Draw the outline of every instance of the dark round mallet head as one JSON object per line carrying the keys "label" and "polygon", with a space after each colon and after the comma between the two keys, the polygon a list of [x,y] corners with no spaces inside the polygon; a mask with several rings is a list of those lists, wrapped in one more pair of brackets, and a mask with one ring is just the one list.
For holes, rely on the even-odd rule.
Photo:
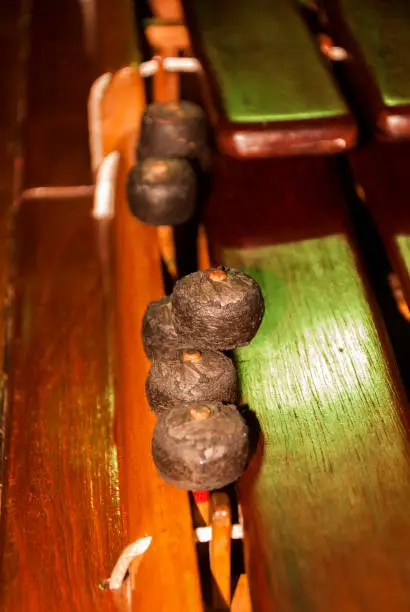
{"label": "dark round mallet head", "polygon": [[181,157],[197,161],[203,170],[207,168],[209,163],[209,156],[207,132],[207,122],[204,112],[198,105],[185,101],[171,101],[169,102],[158,102],[148,105],[142,118],[139,145],[137,155],[141,160],[150,157]]}
{"label": "dark round mallet head", "polygon": [[146,381],[146,394],[151,410],[157,415],[178,405],[205,401],[233,403],[237,401],[237,374],[233,362],[220,352],[207,350],[203,351],[189,350],[181,351],[177,357],[172,359],[161,357],[154,360]]}
{"label": "dark round mallet head", "polygon": [[233,405],[225,405],[221,403],[200,403],[191,405],[177,406],[159,417],[154,430],[152,449],[153,458],[160,476],[169,483],[177,487],[190,490],[212,490],[221,488],[237,480],[242,474],[246,466],[249,450],[247,425]]}
{"label": "dark round mallet head", "polygon": [[176,358],[179,353],[179,351],[187,347],[186,341],[177,334],[174,327],[170,297],[166,297],[149,303],[144,314],[142,325],[142,341],[145,352],[149,360],[161,357]]}
{"label": "dark round mallet head", "polygon": [[132,167],[127,177],[127,198],[133,215],[143,222],[154,226],[169,225],[179,225],[190,219],[194,213],[196,202],[197,190],[195,174],[189,163],[183,159],[171,159],[149,158]]}
{"label": "dark round mallet head", "polygon": [[171,300],[175,328],[177,333],[189,337],[194,345],[203,346],[220,350],[229,350],[248,344],[256,334],[262,320],[264,309],[263,297],[259,286],[254,279],[239,270],[218,268],[196,272],[184,277],[176,283]]}

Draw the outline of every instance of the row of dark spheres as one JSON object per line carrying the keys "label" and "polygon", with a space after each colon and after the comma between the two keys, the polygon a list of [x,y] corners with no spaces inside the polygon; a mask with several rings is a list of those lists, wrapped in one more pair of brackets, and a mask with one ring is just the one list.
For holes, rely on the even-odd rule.
{"label": "row of dark spheres", "polygon": [[131,168],[127,178],[127,197],[131,211],[136,218],[145,223],[156,226],[170,225],[175,226],[188,221],[194,214],[197,198],[197,176],[195,168],[201,171],[207,170],[209,163],[209,152],[206,117],[202,109],[195,104],[185,101],[173,101],[171,102],[158,102],[148,105],[142,118],[139,142],[137,153],[138,163]]}
{"label": "row of dark spheres", "polygon": [[218,489],[236,480],[244,471],[248,455],[248,432],[246,424],[235,407],[238,397],[237,373],[233,363],[223,352],[247,345],[257,332],[263,317],[264,303],[260,287],[253,278],[238,270],[226,268],[216,268],[189,274],[177,282],[171,296],[149,304],[143,319],[142,334],[144,349],[152,364],[146,383],[146,393],[151,410],[158,416],[152,443],[153,458],[158,471],[164,480],[178,487],[191,490],[209,490]]}

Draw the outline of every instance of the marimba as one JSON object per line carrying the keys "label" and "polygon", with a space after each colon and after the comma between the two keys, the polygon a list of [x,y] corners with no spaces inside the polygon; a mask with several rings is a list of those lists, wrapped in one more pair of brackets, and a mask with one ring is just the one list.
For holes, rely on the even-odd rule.
{"label": "marimba", "polygon": [[[83,3],[34,1],[31,13],[22,1],[4,9],[3,57],[20,57],[5,74],[4,109],[19,108],[19,113],[3,114],[4,131],[9,143],[2,172],[3,239],[2,262],[4,382],[2,418],[6,452],[3,473],[0,599],[4,612],[65,609],[84,610],[408,610],[410,598],[408,563],[410,473],[408,437],[408,356],[409,236],[408,191],[410,69],[406,44],[410,31],[410,10],[404,1],[322,2],[201,0],[151,3],[150,13],[141,3],[136,19],[129,1]],[[250,465],[234,489],[212,493],[210,502],[195,505],[190,494],[165,484],[157,475],[150,453],[155,419],[145,401],[145,381],[149,367],[139,335],[146,304],[164,295],[164,281],[210,264],[240,267],[260,282],[267,306],[261,329],[250,345],[235,352],[243,399],[253,419],[254,451]],[[174,229],[145,226],[131,216],[124,192],[127,173],[134,161],[141,116],[148,100],[193,99],[205,107],[215,142],[210,183],[200,218]]]}

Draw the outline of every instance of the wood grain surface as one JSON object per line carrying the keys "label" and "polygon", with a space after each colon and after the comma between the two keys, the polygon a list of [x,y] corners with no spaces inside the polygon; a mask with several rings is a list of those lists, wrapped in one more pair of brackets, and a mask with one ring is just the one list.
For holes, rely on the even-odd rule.
{"label": "wood grain surface", "polygon": [[0,606],[3,611],[24,612],[68,610],[116,610],[110,593],[101,589],[100,585],[109,575],[123,544],[120,509],[117,453],[113,437],[114,408],[112,375],[107,347],[106,310],[94,223],[90,216],[90,200],[29,202],[21,208],[17,221],[17,257],[16,266],[14,332],[11,353],[11,414],[5,511],[2,526],[3,552],[0,585]]}
{"label": "wood grain surface", "polygon": [[13,220],[12,209],[18,186],[19,174],[18,170],[21,166],[21,155],[20,112],[22,103],[24,78],[23,73],[22,42],[24,38],[24,24],[21,17],[25,3],[11,0],[0,5],[0,50],[3,68],[0,92],[0,154],[0,377],[1,381],[0,386],[0,515],[2,503],[4,447],[6,433],[7,411],[6,377],[7,371],[5,348],[8,316],[11,296],[8,287],[11,270],[11,240]]}
{"label": "wood grain surface", "polygon": [[258,0],[251,5],[241,4],[227,0],[220,2],[209,0],[196,0],[187,7],[188,25],[191,17],[199,40],[194,39],[194,44],[200,44],[218,84],[218,89],[227,118],[234,123],[256,123],[289,120],[313,119],[342,116],[347,113],[346,107],[316,50],[313,38],[309,34],[295,8],[286,0],[277,2],[274,8],[267,0]]}
{"label": "wood grain surface", "polygon": [[156,472],[151,453],[151,440],[155,419],[149,410],[145,396],[145,380],[149,366],[143,351],[140,336],[142,317],[148,302],[162,296],[159,272],[159,265],[155,231],[143,227],[131,218],[122,195],[122,208],[117,207],[115,232],[116,268],[117,329],[119,347],[117,381],[117,396],[119,417],[123,422],[122,438],[125,455],[120,467],[125,471],[126,500],[128,511],[128,536],[131,541],[147,534],[153,536],[153,543],[143,559],[134,582],[133,602],[136,610],[198,610],[202,608],[192,531],[192,524],[187,493],[173,488],[162,481]]}
{"label": "wood grain surface", "polygon": [[[261,431],[259,446],[239,488],[246,525],[250,587],[255,610],[407,610],[410,605],[408,547],[410,536],[410,520],[406,508],[410,487],[408,408],[383,325],[368,289],[344,207],[336,161],[321,159],[247,164],[222,160],[215,181],[215,190],[207,212],[209,235],[215,262],[243,267],[260,282],[266,301],[266,312],[260,333],[248,347],[236,352],[244,399],[257,417]],[[255,218],[250,227],[249,215]]]}
{"label": "wood grain surface", "polygon": [[[117,447],[114,443],[114,396],[112,375],[111,332],[107,329],[109,308],[106,299],[110,283],[100,267],[100,255],[108,265],[103,237],[91,218],[91,201],[75,199],[38,201],[25,204],[18,215],[16,242],[18,246],[14,337],[12,349],[12,405],[5,516],[2,524],[1,609],[6,611],[127,609],[132,603],[101,589],[124,545],[147,529],[155,538],[146,562],[140,568],[141,581],[136,584],[134,609],[202,610],[188,495],[165,487],[148,461],[153,418],[147,409],[147,435],[137,426],[131,431],[116,427],[122,468],[126,523],[131,527],[127,538],[122,536]],[[43,17],[37,15],[32,38],[36,40],[29,77],[49,64],[40,76],[29,104],[26,154],[34,164],[29,165],[26,186],[80,184],[89,173],[87,124],[81,114],[86,112],[90,73],[81,61],[83,50],[94,50],[87,35],[82,42],[79,27],[78,5],[66,3],[57,10],[43,3]],[[138,55],[128,36],[132,29],[130,5],[124,1],[109,21],[106,16],[112,9],[103,1],[96,6],[102,30],[97,33],[109,51],[98,58],[101,71],[126,64]],[[131,256],[126,265],[138,266],[137,285],[133,285],[142,317],[149,296],[160,288],[160,267],[156,242],[148,231],[140,244],[139,259]],[[71,55],[59,28],[63,20],[71,26],[66,33],[76,50]],[[140,355],[133,356],[134,342],[129,336],[129,358],[141,376]],[[128,427],[129,406],[140,401],[135,394],[122,415]],[[119,16],[127,15],[129,21],[120,33]],[[112,145],[120,146],[114,132],[110,134]],[[43,139],[40,143],[32,130],[39,130]],[[128,292],[128,275],[121,280]],[[151,587],[153,575],[158,575],[157,585]],[[128,322],[126,310],[120,320]],[[33,158],[41,147],[41,158]],[[140,480],[133,477],[137,467]],[[148,270],[144,261],[152,261]],[[120,445],[124,439],[126,451]]]}
{"label": "wood grain surface", "polygon": [[[13,342],[11,349],[11,380],[5,512],[1,526],[0,605],[2,610],[33,612],[37,610],[129,610],[123,592],[114,595],[102,588],[126,540],[121,516],[117,450],[114,440],[114,398],[111,348],[108,335],[106,276],[101,269],[99,237],[91,217],[91,199],[70,198],[64,200],[32,201],[23,205],[16,220],[15,241],[17,245]],[[136,53],[128,32],[133,30],[131,5],[127,2],[117,3],[114,18],[107,19],[108,2],[96,3],[34,3],[30,45],[22,41],[30,49],[28,114],[25,133],[28,164],[25,186],[76,185],[90,180],[88,153],[87,102],[92,73],[128,62]],[[15,103],[15,65],[13,63],[1,95],[8,157],[15,153],[10,134],[15,138],[12,120],[17,106],[20,119],[25,107]],[[19,7],[9,2],[2,9],[2,39],[9,45],[3,57],[19,59],[16,38]],[[100,41],[93,36],[94,19],[106,22],[104,55],[97,52]],[[9,177],[3,172],[2,188],[11,201]],[[2,222],[2,255],[8,246]],[[82,63],[84,49],[89,63]],[[89,8],[97,10],[95,14],[86,13]]]}
{"label": "wood grain surface", "polygon": [[112,72],[131,64],[135,64],[141,60],[141,53],[135,19],[136,5],[132,0],[123,0],[114,3],[109,0],[97,0],[92,3],[82,0],[82,4],[86,6],[90,4],[94,5],[94,9],[95,49],[93,56],[93,66],[97,76],[108,71]]}
{"label": "wood grain surface", "polygon": [[[120,470],[123,499],[126,510],[129,542],[149,534],[154,539],[133,577],[133,611],[188,610],[194,612],[202,610],[202,603],[189,504],[187,492],[173,488],[162,481],[156,472],[151,453],[151,442],[155,418],[149,409],[145,395],[145,380],[150,366],[143,349],[141,337],[142,318],[148,303],[163,296],[160,259],[156,229],[142,224],[131,216],[125,194],[126,173],[135,159],[135,144],[137,140],[140,119],[145,106],[144,90],[137,71],[125,70],[116,74],[107,91],[103,102],[104,148],[107,155],[114,145],[121,151],[122,156],[113,229],[115,334],[116,338],[116,406],[118,425],[118,437],[121,441]],[[114,131],[119,136],[113,140]]]}
{"label": "wood grain surface", "polygon": [[29,43],[29,58],[27,80],[27,113],[25,135],[25,174],[24,187],[87,185],[91,183],[87,132],[87,101],[89,90],[94,79],[98,76],[93,66],[93,58],[88,47],[86,22],[81,9],[87,3],[80,3],[75,0],[62,0],[56,3],[51,0],[33,0],[31,8],[31,34]]}

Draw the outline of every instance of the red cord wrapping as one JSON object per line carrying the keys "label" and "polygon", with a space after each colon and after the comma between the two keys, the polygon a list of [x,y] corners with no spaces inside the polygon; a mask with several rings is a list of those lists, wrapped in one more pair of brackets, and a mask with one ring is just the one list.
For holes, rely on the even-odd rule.
{"label": "red cord wrapping", "polygon": [[202,503],[208,501],[210,497],[210,492],[208,491],[193,491],[193,496],[196,503]]}

